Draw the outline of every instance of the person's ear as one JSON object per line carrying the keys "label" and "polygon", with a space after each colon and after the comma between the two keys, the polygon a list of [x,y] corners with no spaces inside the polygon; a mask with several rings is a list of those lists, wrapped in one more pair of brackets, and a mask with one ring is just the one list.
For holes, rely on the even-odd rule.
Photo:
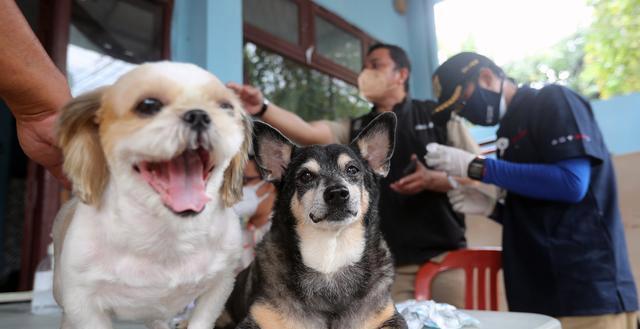
{"label": "person's ear", "polygon": [[402,86],[404,86],[406,81],[409,79],[409,69],[405,67],[398,70],[399,76],[399,81]]}

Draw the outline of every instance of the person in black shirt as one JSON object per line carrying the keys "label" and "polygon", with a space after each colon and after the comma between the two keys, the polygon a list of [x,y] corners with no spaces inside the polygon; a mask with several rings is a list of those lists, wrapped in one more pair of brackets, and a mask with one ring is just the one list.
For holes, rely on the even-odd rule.
{"label": "person in black shirt", "polygon": [[[478,146],[469,136],[464,126],[457,120],[436,124],[431,118],[436,102],[414,100],[409,97],[408,88],[410,65],[407,55],[400,47],[378,43],[368,50],[364,67],[358,79],[359,91],[374,105],[370,113],[358,118],[335,121],[322,120],[307,123],[295,114],[265,101],[260,91],[254,87],[228,84],[240,97],[247,111],[275,127],[295,142],[303,145],[337,143],[347,144],[374,118],[381,113],[393,110],[398,119],[396,148],[391,161],[391,168],[387,177],[382,180],[379,207],[382,231],[395,259],[396,267],[396,281],[392,290],[394,300],[399,301],[414,298],[414,282],[418,266],[446,252],[466,246],[464,217],[453,211],[445,193],[452,189],[445,173],[428,169],[423,162],[426,146],[430,141],[463,148],[474,153],[478,153]],[[435,300],[463,306],[462,289],[464,280],[463,273],[455,271],[437,278],[433,286],[433,296]]]}

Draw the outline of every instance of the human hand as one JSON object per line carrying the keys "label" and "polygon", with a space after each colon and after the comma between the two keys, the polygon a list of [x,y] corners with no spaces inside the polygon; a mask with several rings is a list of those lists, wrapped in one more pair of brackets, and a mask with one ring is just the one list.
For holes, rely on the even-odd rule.
{"label": "human hand", "polygon": [[495,207],[499,189],[494,185],[475,182],[476,183],[461,186],[448,192],[447,194],[454,210],[461,213],[473,215],[480,215],[489,216]]}
{"label": "human hand", "polygon": [[467,173],[469,164],[476,156],[475,154],[459,149],[435,143],[431,143],[427,145],[427,153],[425,156],[425,160],[427,165],[437,170],[445,171],[449,175],[461,177],[467,177]]}
{"label": "human hand", "polygon": [[226,86],[236,93],[240,99],[244,108],[246,112],[252,115],[255,115],[260,112],[264,101],[264,97],[262,93],[259,89],[249,85],[243,85],[231,82],[226,84]]}
{"label": "human hand", "polygon": [[444,176],[443,173],[428,169],[419,161],[417,161],[417,156],[413,153],[410,159],[416,163],[414,171],[403,177],[390,185],[391,189],[398,193],[406,195],[413,195],[428,189],[433,190],[438,190],[434,187],[436,176],[440,175]]}
{"label": "human hand", "polygon": [[22,119],[16,116],[16,126],[18,139],[21,146],[26,155],[34,161],[43,166],[67,188],[71,187],[70,183],[63,173],[62,167],[63,163],[63,155],[61,150],[57,145],[56,141],[55,126],[58,115],[57,113],[53,113],[47,116],[29,119]]}
{"label": "human hand", "polygon": [[249,221],[254,227],[259,228],[268,223],[270,219],[270,215],[272,211],[276,195],[275,186],[271,183],[267,183],[258,188],[257,195],[260,197],[261,201],[255,213],[249,220]]}

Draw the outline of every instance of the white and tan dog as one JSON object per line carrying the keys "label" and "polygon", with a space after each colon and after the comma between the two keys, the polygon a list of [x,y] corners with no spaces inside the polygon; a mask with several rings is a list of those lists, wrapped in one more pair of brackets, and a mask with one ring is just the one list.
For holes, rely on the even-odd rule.
{"label": "white and tan dog", "polygon": [[76,98],[63,109],[59,123],[59,139],[65,158],[64,168],[78,197],[65,204],[58,215],[53,230],[55,253],[54,296],[64,310],[62,328],[111,328],[111,317],[144,321],[149,328],[168,328],[167,321],[196,298],[196,304],[188,328],[211,328],[232,289],[235,269],[241,250],[240,224],[231,207],[241,196],[243,168],[250,142],[251,124],[236,96],[213,75],[191,64],[162,62],[142,65],[121,77],[115,84]]}

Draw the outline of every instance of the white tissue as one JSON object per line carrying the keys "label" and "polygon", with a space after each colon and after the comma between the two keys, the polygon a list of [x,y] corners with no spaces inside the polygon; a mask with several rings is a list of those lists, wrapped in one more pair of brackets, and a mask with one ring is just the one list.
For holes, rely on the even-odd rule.
{"label": "white tissue", "polygon": [[479,327],[480,323],[479,321],[464,313],[459,311],[452,305],[441,303],[437,303],[431,300],[425,301],[408,300],[395,305],[398,311],[404,318],[407,322],[409,329],[458,329],[466,327]]}

